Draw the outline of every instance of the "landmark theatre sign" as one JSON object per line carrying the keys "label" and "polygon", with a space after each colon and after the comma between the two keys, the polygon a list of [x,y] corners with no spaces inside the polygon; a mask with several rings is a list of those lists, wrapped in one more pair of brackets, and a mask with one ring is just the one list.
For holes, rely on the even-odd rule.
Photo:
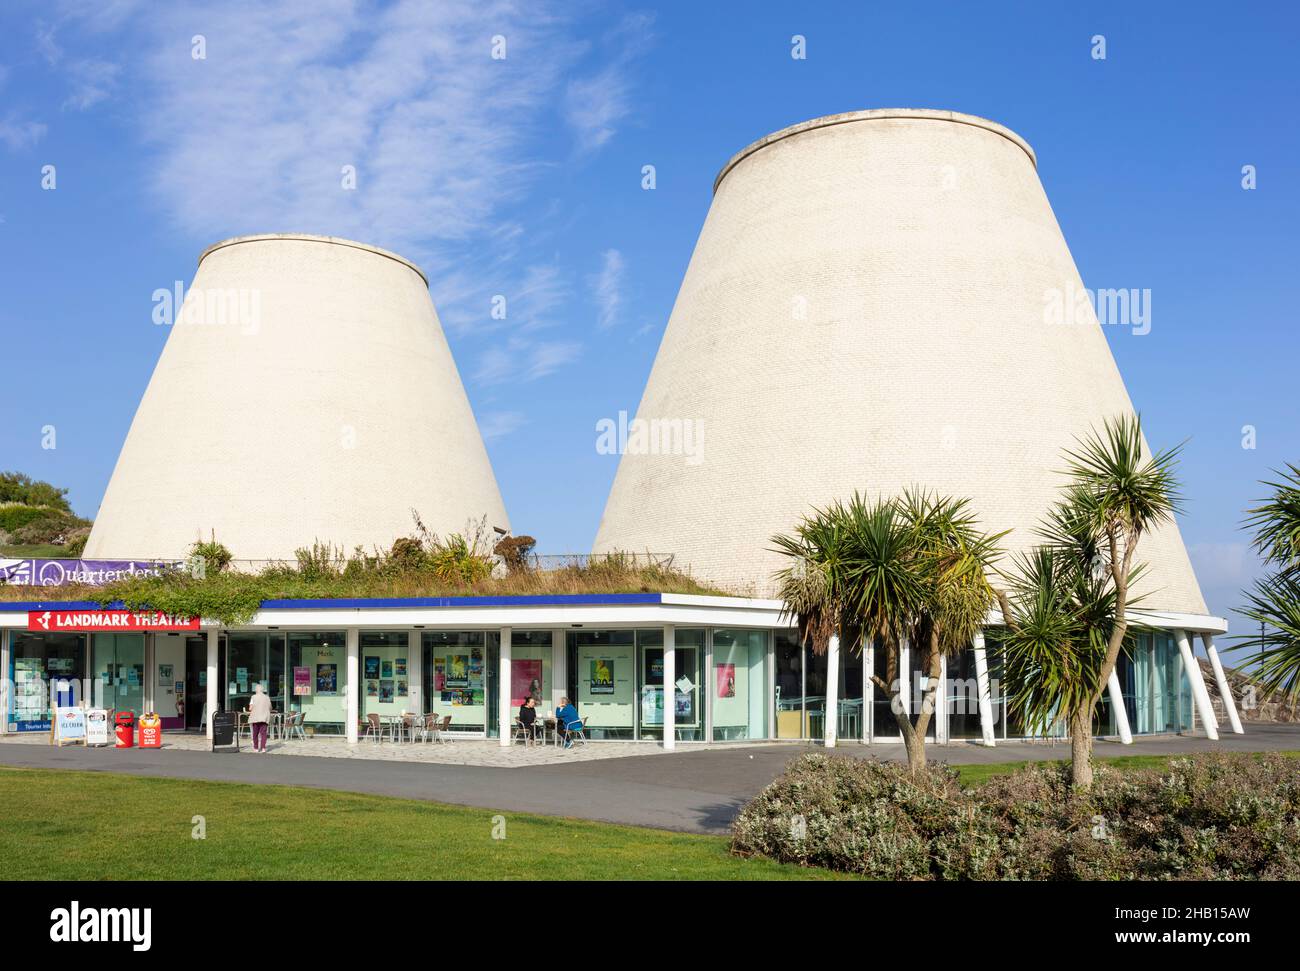
{"label": "landmark theatre sign", "polygon": [[54,610],[36,611],[28,611],[27,631],[44,632],[139,632],[162,631],[196,631],[200,630],[200,619],[196,617],[182,617],[157,611],[107,610]]}

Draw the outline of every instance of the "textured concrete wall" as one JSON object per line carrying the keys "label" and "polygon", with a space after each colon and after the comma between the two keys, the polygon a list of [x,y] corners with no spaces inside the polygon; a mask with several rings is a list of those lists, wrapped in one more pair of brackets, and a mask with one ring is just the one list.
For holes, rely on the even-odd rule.
{"label": "textured concrete wall", "polygon": [[[1091,310],[1075,325],[1045,322],[1046,293],[1076,294],[1083,286],[1023,140],[989,121],[944,112],[878,111],[821,119],[769,136],[737,155],[723,171],[640,404],[638,417],[697,421],[703,434],[697,460],[675,455],[623,455],[596,541],[596,552],[621,549],[673,552],[698,575],[738,589],[771,592],[770,575],[784,559],[768,550],[773,533],[790,531],[811,507],[860,490],[873,497],[916,485],[970,498],[989,530],[1012,529],[1011,548],[1031,545],[1034,529],[1057,495],[1063,448],[1105,417],[1133,410],[1104,335]],[[1141,557],[1152,565],[1145,608],[1205,613],[1205,606],[1177,529],[1172,526],[1144,540]]]}
{"label": "textured concrete wall", "polygon": [[422,275],[407,261],[371,247],[318,237],[270,236],[229,240],[205,252],[187,299],[188,310],[213,294],[234,292],[245,308],[222,321],[207,312],[175,323],[126,439],[87,546],[87,557],[179,556],[213,529],[238,559],[292,559],[294,550],[319,538],[351,549],[355,545],[386,547],[412,530],[411,508],[418,510],[429,528],[440,532],[463,531],[468,519],[487,516],[489,525],[509,526],[482,440]]}

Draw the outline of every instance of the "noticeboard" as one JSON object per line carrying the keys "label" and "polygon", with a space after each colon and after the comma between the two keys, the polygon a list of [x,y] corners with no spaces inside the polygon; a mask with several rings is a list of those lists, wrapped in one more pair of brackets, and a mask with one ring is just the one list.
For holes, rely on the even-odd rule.
{"label": "noticeboard", "polygon": [[238,750],[237,713],[232,711],[218,711],[212,715],[212,747],[234,745]]}

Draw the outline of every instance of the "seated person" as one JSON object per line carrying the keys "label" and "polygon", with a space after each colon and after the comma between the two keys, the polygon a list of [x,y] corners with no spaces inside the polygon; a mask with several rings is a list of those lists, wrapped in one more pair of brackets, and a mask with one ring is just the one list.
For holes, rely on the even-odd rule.
{"label": "seated person", "polygon": [[572,742],[569,736],[568,726],[573,723],[579,721],[579,716],[576,708],[567,697],[562,697],[560,706],[556,713],[557,731],[564,742],[566,748],[572,747]]}
{"label": "seated person", "polygon": [[523,700],[518,717],[521,724],[528,734],[529,739],[536,741],[538,737],[539,727],[537,723],[534,697],[530,695]]}

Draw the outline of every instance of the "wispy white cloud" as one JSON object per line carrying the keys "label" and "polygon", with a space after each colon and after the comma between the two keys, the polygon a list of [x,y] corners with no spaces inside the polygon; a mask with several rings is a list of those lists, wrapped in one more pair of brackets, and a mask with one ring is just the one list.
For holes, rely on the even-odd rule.
{"label": "wispy white cloud", "polygon": [[0,140],[10,151],[18,151],[33,145],[45,135],[48,127],[44,124],[19,118],[16,114],[10,113],[0,119]]}
{"label": "wispy white cloud", "polygon": [[579,358],[582,348],[581,341],[542,341],[516,335],[492,346],[480,356],[479,365],[473,376],[475,381],[484,385],[500,384],[511,380],[530,381],[544,377]]}
{"label": "wispy white cloud", "polygon": [[70,93],[63,103],[63,107],[83,111],[108,98],[116,85],[120,70],[119,66],[111,62],[93,59],[74,62],[69,67],[67,73],[70,89]]}
{"label": "wispy white cloud", "polygon": [[484,414],[478,421],[480,431],[485,440],[491,440],[503,437],[512,433],[529,422],[527,416],[520,412],[514,411],[498,411]]}
{"label": "wispy white cloud", "polygon": [[591,75],[570,80],[565,89],[564,117],[576,136],[578,148],[582,153],[599,149],[613,137],[620,122],[631,112],[632,102],[629,69],[631,64],[650,44],[652,37],[653,15],[637,13],[626,16],[617,27],[604,38],[600,48],[616,50],[615,59]]}
{"label": "wispy white cloud", "polygon": [[625,260],[617,249],[609,249],[603,255],[602,269],[592,279],[593,298],[598,308],[597,325],[602,329],[608,329],[617,322],[622,301],[622,288],[625,269]]}

